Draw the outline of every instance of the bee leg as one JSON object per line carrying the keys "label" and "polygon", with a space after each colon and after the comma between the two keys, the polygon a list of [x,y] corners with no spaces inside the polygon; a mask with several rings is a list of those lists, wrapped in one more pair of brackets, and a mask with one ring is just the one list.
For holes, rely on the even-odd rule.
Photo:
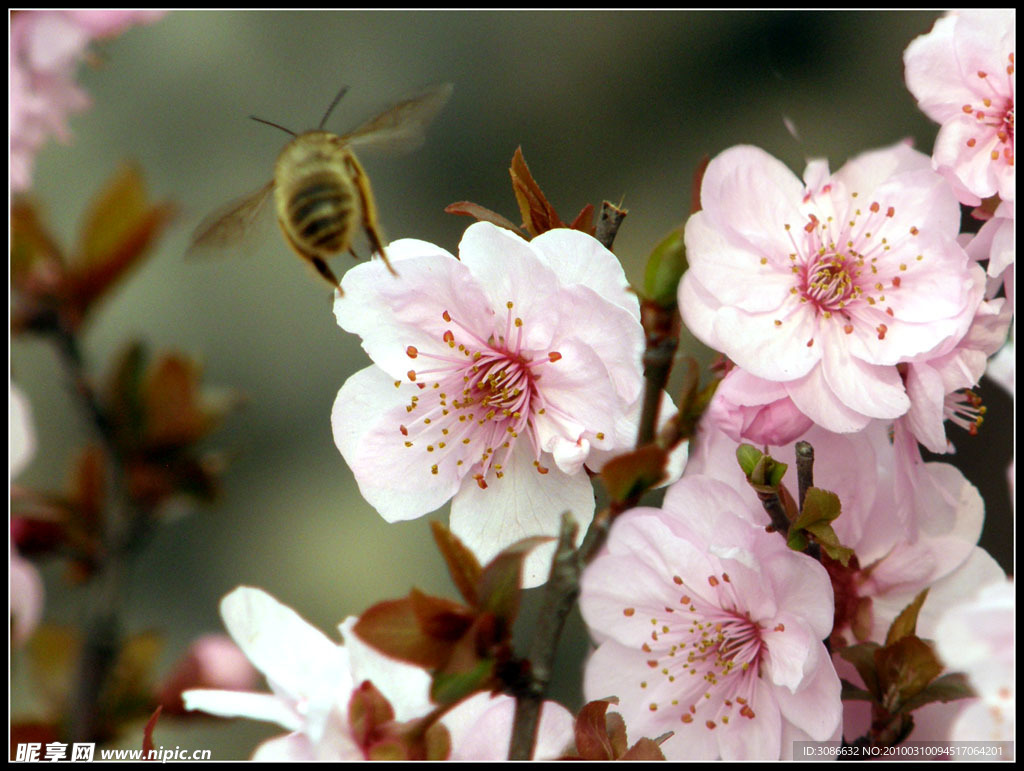
{"label": "bee leg", "polygon": [[382,237],[377,225],[377,211],[369,180],[358,161],[350,153],[349,158],[349,167],[358,190],[361,206],[362,225],[370,244],[372,252],[378,252],[392,276],[398,275],[388,260]]}
{"label": "bee leg", "polygon": [[342,297],[344,294],[339,281],[326,263],[322,258],[313,255],[309,260],[319,273],[323,277],[336,288]]}
{"label": "bee leg", "polygon": [[357,252],[351,247],[349,247],[348,251],[351,255],[357,261],[361,259]]}

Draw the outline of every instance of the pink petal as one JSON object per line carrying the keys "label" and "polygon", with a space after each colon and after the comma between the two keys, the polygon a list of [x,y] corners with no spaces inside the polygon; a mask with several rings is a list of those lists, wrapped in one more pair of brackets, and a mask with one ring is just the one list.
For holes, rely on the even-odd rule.
{"label": "pink petal", "polygon": [[833,393],[824,378],[822,366],[817,366],[802,378],[785,383],[786,392],[799,409],[821,427],[837,433],[847,433],[861,430],[870,422],[870,418],[844,405]]}
{"label": "pink petal", "polygon": [[774,693],[783,717],[815,741],[828,741],[842,723],[844,702],[840,700],[841,682],[822,643],[818,643],[820,651],[817,657],[817,665],[812,669],[799,689],[793,692],[786,688],[776,688]]}
{"label": "pink petal", "polygon": [[340,327],[361,337],[363,347],[377,365],[395,379],[406,379],[407,372],[421,364],[409,358],[407,349],[411,346],[425,353],[448,355],[450,351],[444,336],[450,325],[442,316],[447,311],[461,325],[486,338],[495,325],[493,308],[467,267],[437,247],[423,242],[402,240],[389,245],[389,254],[395,256],[397,277],[391,275],[380,260],[362,263],[347,272],[342,281],[344,296],[335,298],[334,311]]}
{"label": "pink petal", "polygon": [[[439,429],[436,437],[421,422],[415,425],[407,410],[410,393],[418,393],[414,388],[396,389],[393,379],[377,367],[371,366],[352,375],[341,388],[334,404],[331,421],[336,445],[352,470],[364,498],[389,522],[412,519],[438,509],[458,491],[469,467],[456,465],[457,459],[453,453],[429,453],[425,448],[441,437]],[[430,389],[419,391],[425,400],[435,398]],[[401,434],[400,426],[411,424],[407,435]],[[437,475],[431,472],[435,463],[439,469]],[[405,462],[396,462],[396,458],[405,458]]]}

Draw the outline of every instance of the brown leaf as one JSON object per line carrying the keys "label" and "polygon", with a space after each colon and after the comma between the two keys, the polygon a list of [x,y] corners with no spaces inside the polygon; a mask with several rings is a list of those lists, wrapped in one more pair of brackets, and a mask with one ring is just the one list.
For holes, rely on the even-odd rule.
{"label": "brown leaf", "polygon": [[419,593],[414,590],[409,597],[378,603],[363,612],[353,630],[365,642],[385,654],[409,663],[429,669],[437,668],[445,664],[450,656],[454,640],[447,638],[437,638],[423,629],[414,606],[413,596]]}
{"label": "brown leaf", "polygon": [[476,587],[482,572],[482,567],[473,553],[446,527],[436,520],[432,520],[430,524],[433,536],[439,550],[444,558],[453,582],[460,593],[470,606],[477,606],[477,594]]}
{"label": "brown leaf", "polygon": [[916,634],[916,624],[920,610],[930,590],[926,588],[916,596],[908,606],[904,608],[892,623],[887,633],[886,642],[887,647],[906,636]]}
{"label": "brown leaf", "polygon": [[694,172],[692,189],[691,190],[691,206],[690,213],[692,214],[701,210],[701,191],[703,178],[710,161],[710,156],[705,154],[699,162]]}
{"label": "brown leaf", "polygon": [[200,375],[198,367],[186,358],[173,354],[164,356],[148,373],[142,386],[141,395],[144,407],[145,421],[144,435],[146,444],[151,448],[178,447],[195,443],[211,430],[214,421],[201,408],[198,383]]}
{"label": "brown leaf", "polygon": [[124,163],[89,205],[79,237],[79,244],[69,267],[69,279],[72,293],[83,314],[91,304],[141,260],[171,218],[174,208],[168,204],[150,204],[140,172],[136,166]]}
{"label": "brown leaf", "polygon": [[519,609],[523,560],[538,545],[554,540],[548,536],[535,536],[520,540],[505,549],[493,558],[483,570],[477,588],[480,609],[494,614],[505,623],[506,630],[509,634]]}
{"label": "brown leaf", "polygon": [[523,236],[522,229],[500,214],[480,205],[467,201],[460,201],[449,205],[443,210],[447,213],[474,217],[478,221],[489,222],[500,227],[513,231],[518,235]]}
{"label": "brown leaf", "polygon": [[523,226],[532,238],[551,229],[565,227],[531,175],[520,148],[515,151],[510,169],[514,192],[523,218]]}
{"label": "brown leaf", "polygon": [[577,716],[574,727],[576,748],[579,758],[587,760],[616,760],[617,754],[608,730],[606,719],[606,712],[611,703],[605,700],[597,700],[585,704],[580,710]]}
{"label": "brown leaf", "polygon": [[621,756],[620,760],[637,761],[643,760],[652,761],[664,761],[666,759],[657,742],[651,739],[645,737],[638,740],[625,754]]}
{"label": "brown leaf", "polygon": [[594,237],[596,231],[596,227],[593,221],[594,207],[592,204],[586,204],[573,221],[569,224],[569,228],[583,232]]}
{"label": "brown leaf", "polygon": [[611,499],[618,502],[622,502],[642,493],[658,484],[664,475],[669,453],[664,449],[652,443],[611,459],[601,470],[601,476]]}

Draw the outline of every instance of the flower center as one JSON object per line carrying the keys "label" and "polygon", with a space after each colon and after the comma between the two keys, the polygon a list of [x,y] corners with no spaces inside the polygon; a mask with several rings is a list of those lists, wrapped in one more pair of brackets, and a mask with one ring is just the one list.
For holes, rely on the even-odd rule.
{"label": "flower center", "polygon": [[[725,725],[738,716],[748,719],[756,718],[754,694],[764,647],[761,626],[736,609],[735,597],[727,572],[707,579],[723,601],[723,607],[699,598],[678,575],[672,579],[683,592],[676,607],[664,607],[664,614],[652,618],[651,643],[645,642],[640,648],[651,657],[646,661],[649,667],[672,684],[678,695],[667,704],[649,703],[651,712],[662,708],[680,711],[680,721],[685,724],[697,722],[709,730]],[[626,608],[623,615],[632,616],[636,609]],[[646,689],[650,683],[643,681],[640,688]]]}
{"label": "flower center", "polygon": [[549,470],[540,464],[540,447],[534,420],[550,410],[538,386],[543,367],[558,361],[562,357],[557,351],[537,352],[524,350],[523,320],[513,315],[512,301],[508,304],[504,334],[492,333],[485,339],[466,327],[446,310],[441,316],[448,325],[440,340],[450,353],[427,353],[409,345],[405,351],[411,359],[430,359],[435,366],[427,369],[410,369],[406,377],[425,393],[413,395],[406,409],[411,417],[410,423],[399,426],[406,447],[420,449],[430,454],[431,473],[437,475],[443,469],[461,476],[471,472],[482,490],[487,488],[486,477],[493,467],[496,478],[501,478],[516,441],[524,431],[533,448],[534,465],[540,474]]}
{"label": "flower center", "polygon": [[[977,71],[976,76],[979,82],[978,92],[985,95],[980,97],[976,103],[963,105],[962,111],[968,115],[973,115],[982,131],[980,135],[967,138],[966,145],[970,148],[978,147],[979,138],[983,147],[991,143],[990,157],[992,161],[1002,160],[1009,165],[1014,165],[1014,100],[1013,96],[1014,54],[1010,52],[1005,70],[1007,75],[1005,81],[984,70]],[[993,131],[995,142],[991,142]]]}
{"label": "flower center", "polygon": [[[905,232],[894,232],[896,207],[875,201],[863,208],[857,204],[858,193],[853,192],[848,203],[849,211],[844,217],[823,214],[823,219],[810,212],[802,228],[795,229],[788,223],[784,226],[793,249],[788,255],[794,279],[790,292],[800,303],[809,304],[820,318],[827,320],[835,318],[847,335],[854,332],[855,316],[862,324],[867,315],[851,312],[864,305],[893,317],[895,313],[886,296],[886,292],[896,293],[909,266],[924,259],[914,241],[920,232],[914,225]],[[887,323],[874,323],[872,330],[879,340],[884,340],[888,329]],[[817,195],[828,195],[833,189],[828,183],[817,193],[807,193],[803,203],[809,203]],[[820,212],[837,210],[836,201],[821,201]],[[778,318],[773,324],[781,329],[785,323]],[[914,257],[900,261],[899,256],[908,253]],[[768,264],[769,257],[761,257],[761,264]],[[805,342],[812,347],[813,338]]]}

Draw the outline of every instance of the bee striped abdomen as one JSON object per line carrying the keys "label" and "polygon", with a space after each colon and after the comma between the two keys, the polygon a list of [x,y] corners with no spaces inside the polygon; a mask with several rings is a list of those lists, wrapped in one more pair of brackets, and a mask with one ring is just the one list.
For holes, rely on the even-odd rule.
{"label": "bee striped abdomen", "polygon": [[346,248],[349,242],[357,205],[350,186],[341,184],[335,175],[328,173],[320,173],[305,178],[295,185],[288,201],[287,214],[292,231],[303,244],[316,250],[331,253],[338,252]]}

